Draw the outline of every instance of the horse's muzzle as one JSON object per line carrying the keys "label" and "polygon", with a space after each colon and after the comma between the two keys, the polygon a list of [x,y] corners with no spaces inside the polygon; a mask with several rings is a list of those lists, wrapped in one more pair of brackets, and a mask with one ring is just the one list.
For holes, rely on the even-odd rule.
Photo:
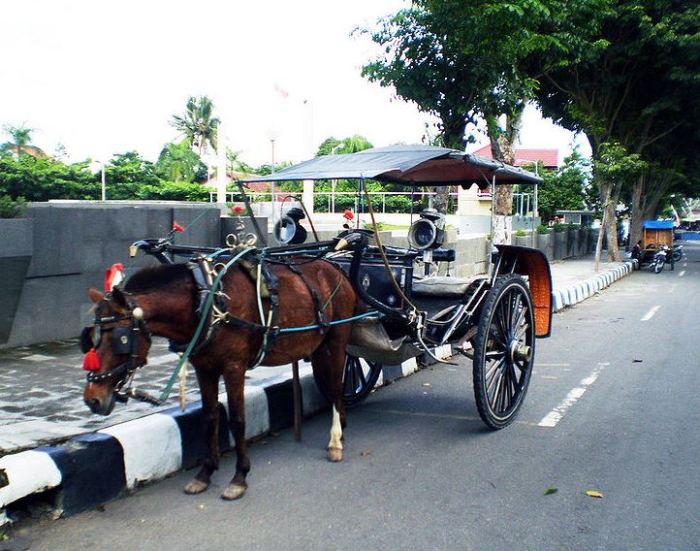
{"label": "horse's muzzle", "polygon": [[113,411],[115,404],[115,400],[114,393],[110,392],[106,399],[101,399],[97,397],[85,397],[83,402],[88,406],[92,413],[107,416]]}

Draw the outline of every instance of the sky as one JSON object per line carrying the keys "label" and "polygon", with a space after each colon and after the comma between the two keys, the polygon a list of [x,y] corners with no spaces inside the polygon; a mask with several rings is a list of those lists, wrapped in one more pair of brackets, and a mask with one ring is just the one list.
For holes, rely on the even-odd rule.
{"label": "sky", "polygon": [[[183,114],[188,96],[208,95],[214,102],[216,114],[222,119],[227,145],[240,153],[240,158],[253,166],[271,162],[274,149],[274,159],[297,162],[312,156],[321,142],[331,136],[340,139],[359,133],[376,146],[419,142],[432,118],[419,112],[415,106],[395,98],[393,92],[361,77],[360,68],[378,52],[367,36],[350,35],[356,27],[371,27],[377,19],[408,5],[401,0],[257,0],[253,2],[214,0],[183,1],[177,0],[24,0],[3,3],[0,25],[0,47],[4,53],[0,71],[0,124],[34,128],[33,142],[52,155],[62,143],[70,161],[110,159],[114,154],[134,150],[155,161],[164,144],[180,138],[169,122],[174,114]],[[574,135],[542,119],[533,107],[526,112],[521,138],[522,146],[560,148],[560,157],[569,151]]]}

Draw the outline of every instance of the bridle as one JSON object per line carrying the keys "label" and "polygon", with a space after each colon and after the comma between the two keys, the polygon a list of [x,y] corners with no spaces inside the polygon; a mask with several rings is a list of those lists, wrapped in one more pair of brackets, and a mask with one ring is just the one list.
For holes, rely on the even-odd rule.
{"label": "bridle", "polygon": [[[115,367],[105,372],[99,372],[99,363],[97,369],[85,367],[88,372],[86,377],[88,383],[101,383],[114,380],[114,390],[116,397],[122,401],[126,401],[129,395],[128,390],[136,370],[146,364],[138,361],[138,336],[143,335],[147,342],[151,344],[151,335],[147,328],[143,319],[143,310],[128,299],[128,307],[126,313],[102,317],[97,314],[93,326],[84,327],[81,336],[81,350],[86,354],[94,353],[99,346],[102,335],[105,331],[112,331],[111,345],[114,355],[128,355],[128,359]],[[100,332],[96,343],[92,340],[96,329]],[[109,302],[111,298],[111,292],[103,298],[103,302]],[[128,327],[120,324],[125,321],[129,321]]]}

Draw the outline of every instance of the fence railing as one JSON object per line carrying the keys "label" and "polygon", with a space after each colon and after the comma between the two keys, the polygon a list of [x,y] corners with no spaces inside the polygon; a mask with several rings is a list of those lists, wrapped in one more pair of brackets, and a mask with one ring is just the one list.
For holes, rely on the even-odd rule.
{"label": "fence railing", "polygon": [[[325,208],[323,212],[336,213],[336,197],[353,197],[352,207],[356,213],[359,209],[359,202],[364,200],[364,196],[358,198],[358,193],[353,191],[346,192],[340,191],[314,191],[314,207],[317,209],[322,207],[316,199],[325,197]],[[381,213],[387,213],[387,199],[393,196],[410,197],[421,200],[425,198],[434,197],[437,193],[429,191],[421,191],[412,193],[382,191],[368,192],[373,201],[373,206],[377,205],[375,198],[379,197],[381,206]],[[535,198],[533,193],[518,192],[513,194],[513,209],[512,214],[524,217],[533,215],[535,208]],[[272,191],[254,192],[245,192],[252,203],[272,200]],[[274,202],[281,202],[302,197],[302,193],[298,192],[274,191]],[[452,214],[457,208],[458,192],[452,192],[448,194],[452,201],[452,207],[447,210]],[[240,200],[240,192],[226,192],[226,201],[232,203]],[[490,192],[478,192],[478,200],[492,200]],[[212,191],[208,193],[210,202],[215,202],[217,198],[217,193]],[[343,209],[348,207],[348,201],[340,201]]]}

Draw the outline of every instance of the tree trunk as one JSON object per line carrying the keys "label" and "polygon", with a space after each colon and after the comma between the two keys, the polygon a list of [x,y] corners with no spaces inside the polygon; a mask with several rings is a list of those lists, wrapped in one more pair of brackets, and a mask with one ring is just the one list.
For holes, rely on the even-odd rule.
{"label": "tree trunk", "polygon": [[[496,187],[492,201],[493,216],[494,220],[492,242],[495,244],[510,244],[512,240],[512,219],[513,197],[513,185],[500,185]],[[491,138],[491,146],[493,158],[510,165],[514,165],[515,157],[514,150],[510,141],[502,134],[495,138]]]}
{"label": "tree trunk", "polygon": [[629,248],[631,249],[642,237],[642,224],[643,220],[642,203],[642,197],[645,186],[645,176],[640,176],[634,184],[632,193],[630,222],[629,231]]}
{"label": "tree trunk", "polygon": [[451,187],[449,186],[437,186],[431,189],[435,192],[433,199],[433,206],[438,212],[442,213],[447,214],[447,211],[449,203],[449,194]]}
{"label": "tree trunk", "polygon": [[610,199],[611,187],[610,183],[602,182],[600,184],[600,195],[603,206],[602,218],[597,240],[594,261],[594,268],[596,272],[598,272],[602,248],[603,239],[607,222],[608,209],[607,206]]}

